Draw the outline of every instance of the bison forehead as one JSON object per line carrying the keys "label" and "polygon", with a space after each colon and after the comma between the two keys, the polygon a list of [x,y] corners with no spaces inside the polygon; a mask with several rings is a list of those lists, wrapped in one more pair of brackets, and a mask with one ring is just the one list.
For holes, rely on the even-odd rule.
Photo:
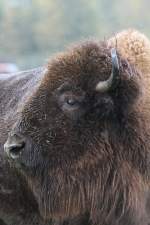
{"label": "bison forehead", "polygon": [[54,89],[60,86],[64,81],[69,80],[81,85],[81,86],[85,86],[86,83],[91,84],[89,85],[93,88],[94,87],[97,81],[104,80],[109,77],[111,70],[111,65],[110,48],[108,48],[105,42],[98,42],[88,41],[81,44],[68,49],[68,51],[59,54],[51,60],[49,61],[48,66],[48,70],[47,75],[43,81],[44,86],[48,83],[50,88]]}

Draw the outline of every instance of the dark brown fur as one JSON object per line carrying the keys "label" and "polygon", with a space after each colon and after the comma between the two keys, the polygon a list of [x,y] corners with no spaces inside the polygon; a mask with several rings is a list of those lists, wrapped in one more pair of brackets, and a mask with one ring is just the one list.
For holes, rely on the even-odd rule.
{"label": "dark brown fur", "polygon": [[[54,220],[61,223],[111,225],[146,225],[150,224],[149,191],[149,151],[150,147],[149,136],[149,125],[150,119],[149,112],[150,108],[143,107],[149,96],[145,96],[145,90],[143,74],[139,71],[124,58],[119,53],[120,75],[121,79],[118,87],[114,90],[102,94],[95,91],[96,84],[101,80],[105,80],[110,76],[111,70],[111,62],[110,51],[111,47],[104,42],[89,41],[70,49],[66,52],[58,55],[49,62],[47,72],[42,72],[27,74],[23,85],[23,74],[21,78],[21,74],[17,86],[21,96],[19,99],[15,100],[13,104],[14,109],[6,121],[10,106],[5,102],[6,96],[1,98],[1,104],[4,108],[1,109],[1,129],[5,130],[4,135],[1,131],[1,146],[6,141],[8,132],[21,133],[26,139],[25,149],[19,159],[12,162],[11,163],[20,178],[21,176],[27,185],[33,198],[32,203],[37,202],[33,207],[38,215],[36,204],[44,221]],[[67,107],[63,101],[61,96],[72,96],[81,101],[79,109]],[[7,86],[6,82],[1,86],[0,97],[5,91],[8,103],[12,96],[11,92],[17,79],[14,76],[14,82]],[[22,207],[24,211],[26,207],[23,202]],[[15,96],[17,95],[15,87]]]}

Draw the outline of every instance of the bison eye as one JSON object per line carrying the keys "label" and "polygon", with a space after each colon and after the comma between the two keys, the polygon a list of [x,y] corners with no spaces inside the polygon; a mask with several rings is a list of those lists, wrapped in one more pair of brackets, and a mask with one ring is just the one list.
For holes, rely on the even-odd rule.
{"label": "bison eye", "polygon": [[66,102],[70,107],[73,106],[79,106],[79,102],[75,99],[71,98],[68,98],[66,101]]}
{"label": "bison eye", "polygon": [[72,96],[74,95],[66,96],[65,95],[61,97],[63,98],[60,100],[62,100],[61,104],[62,103],[61,105],[63,109],[68,110],[75,110],[79,109],[82,104],[82,97],[80,100],[80,97]]}
{"label": "bison eye", "polygon": [[63,93],[62,92],[59,96],[58,94],[58,104],[62,111],[69,117],[74,120],[78,119],[85,113],[86,109],[86,98],[84,93],[82,92],[77,92],[67,91]]}

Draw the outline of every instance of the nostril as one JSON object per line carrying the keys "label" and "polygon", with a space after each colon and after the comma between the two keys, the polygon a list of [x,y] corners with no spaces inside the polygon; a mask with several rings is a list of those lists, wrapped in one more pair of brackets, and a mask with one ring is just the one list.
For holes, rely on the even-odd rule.
{"label": "nostril", "polygon": [[18,158],[20,155],[22,151],[25,146],[25,142],[23,141],[19,143],[10,143],[7,141],[4,145],[4,149],[8,156],[14,159]]}
{"label": "nostril", "polygon": [[25,144],[24,141],[23,143],[16,145],[9,146],[9,149],[10,153],[16,154],[20,153],[23,148],[24,148]]}

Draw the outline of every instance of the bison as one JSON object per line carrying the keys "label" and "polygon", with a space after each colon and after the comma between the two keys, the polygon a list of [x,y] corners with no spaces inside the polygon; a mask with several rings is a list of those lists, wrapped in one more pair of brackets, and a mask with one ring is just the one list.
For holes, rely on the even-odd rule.
{"label": "bison", "polygon": [[20,224],[47,224],[108,225],[150,225],[150,92],[150,42],[144,35],[134,30],[129,30],[120,33],[106,41],[86,41],[71,47],[65,52],[52,57],[46,67],[10,75],[0,76],[0,204],[0,213],[1,223],[11,225]]}

